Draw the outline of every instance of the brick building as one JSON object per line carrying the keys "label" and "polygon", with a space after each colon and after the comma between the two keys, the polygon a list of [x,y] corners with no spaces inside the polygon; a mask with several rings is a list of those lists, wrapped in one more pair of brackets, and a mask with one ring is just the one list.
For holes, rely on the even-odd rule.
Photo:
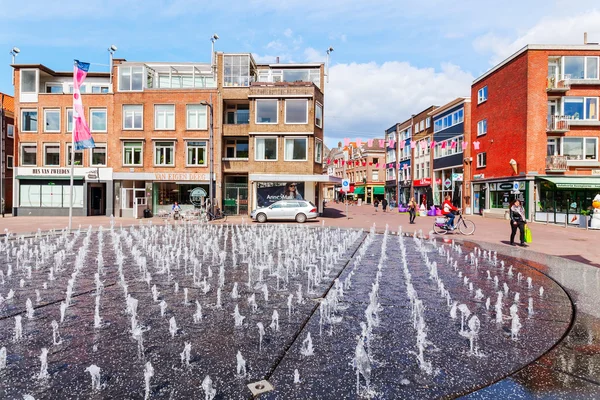
{"label": "brick building", "polygon": [[14,97],[0,92],[0,147],[2,160],[0,170],[0,199],[2,199],[4,208],[3,213],[12,213],[12,189],[13,185],[14,145],[14,133],[15,129],[14,122]]}
{"label": "brick building", "polygon": [[600,96],[600,78],[599,71],[600,47],[596,44],[578,45],[528,45],[506,59],[475,80],[471,89],[472,106],[471,110],[472,152],[473,162],[472,171],[473,211],[503,217],[510,201],[517,197],[524,202],[528,218],[559,223],[579,223],[579,213],[591,206],[591,200],[600,188],[600,161],[598,157],[598,142],[600,138],[600,121],[598,117],[598,104]]}
{"label": "brick building", "polygon": [[423,205],[427,208],[431,207],[434,203],[433,195],[432,168],[433,156],[432,158],[431,144],[433,140],[433,125],[431,121],[430,113],[435,110],[438,106],[431,106],[417,114],[412,116],[411,123],[413,135],[411,142],[416,146],[412,150],[411,164],[412,166],[412,194],[419,205]]}

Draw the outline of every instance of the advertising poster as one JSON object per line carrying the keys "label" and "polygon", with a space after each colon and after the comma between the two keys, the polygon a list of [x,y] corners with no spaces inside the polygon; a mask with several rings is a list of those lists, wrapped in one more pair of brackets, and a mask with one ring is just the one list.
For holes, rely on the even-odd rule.
{"label": "advertising poster", "polygon": [[287,199],[297,199],[302,200],[304,193],[304,182],[257,182],[257,203],[258,207],[266,207],[277,201]]}

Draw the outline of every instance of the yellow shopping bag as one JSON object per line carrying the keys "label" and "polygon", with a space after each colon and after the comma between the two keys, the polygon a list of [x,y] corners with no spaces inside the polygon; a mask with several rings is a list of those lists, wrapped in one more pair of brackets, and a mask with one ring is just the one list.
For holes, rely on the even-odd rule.
{"label": "yellow shopping bag", "polygon": [[531,231],[527,225],[525,225],[525,229],[524,234],[525,243],[531,243],[532,241],[532,236]]}

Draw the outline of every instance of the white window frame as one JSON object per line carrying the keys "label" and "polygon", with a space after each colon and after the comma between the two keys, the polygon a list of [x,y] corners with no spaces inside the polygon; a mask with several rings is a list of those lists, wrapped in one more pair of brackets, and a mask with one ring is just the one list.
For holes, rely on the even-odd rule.
{"label": "white window frame", "polygon": [[[37,158],[38,154],[37,149],[38,151],[38,144],[36,143],[20,143],[19,152],[20,158],[19,156],[20,166],[37,166],[38,164],[38,160]],[[23,155],[23,147],[31,147],[31,146],[35,147],[36,151],[36,153],[35,151],[36,157],[35,164],[23,164],[23,162],[25,158]]]}
{"label": "white window frame", "polygon": [[[258,136],[256,137],[255,138],[255,161],[270,162],[274,162],[278,161],[278,157],[279,153],[278,151],[279,139],[277,136]],[[271,159],[259,158],[258,153],[258,141],[265,139],[275,139],[275,158]]]}
{"label": "white window frame", "polygon": [[[61,113],[59,108],[45,108],[43,109],[44,121],[44,133],[60,133],[61,131]],[[50,111],[51,112],[58,114],[58,128],[55,130],[50,130],[46,128],[47,124],[46,125],[47,115]]]}
{"label": "white window frame", "polygon": [[[45,143],[43,144],[42,163],[43,166],[55,167],[60,166],[60,160],[61,146],[59,142],[57,143]],[[59,159],[58,164],[51,164],[53,165],[46,164],[46,149],[49,147],[57,147],[57,145],[59,150],[58,151]]]}
{"label": "white window frame", "polygon": [[[284,161],[289,162],[300,162],[307,161],[308,157],[308,137],[284,137]],[[305,149],[306,149],[304,158],[302,159],[292,159],[288,158],[287,149],[287,141],[290,140],[298,140],[300,139],[304,139],[306,144],[305,145]]]}
{"label": "white window frame", "polygon": [[14,136],[14,125],[12,124],[7,124],[7,131],[6,133],[8,138],[13,138]]}
{"label": "white window frame", "polygon": [[[118,92],[142,92],[145,86],[144,81],[145,83],[144,75],[145,77],[145,70],[144,66],[140,65],[120,65],[117,72],[118,80]],[[142,85],[141,89],[132,89],[133,85],[133,68],[141,68],[142,80]],[[130,82],[128,89],[121,89],[121,79],[122,75],[121,71],[125,71],[127,69],[129,70]]]}
{"label": "white window frame", "polygon": [[[107,166],[108,152],[108,147],[106,143],[96,143],[94,148],[89,149],[89,162],[90,166],[95,167],[103,167]],[[94,164],[94,160],[93,153],[95,149],[100,149],[98,148],[103,148],[104,150],[105,158],[105,162],[102,164]]]}
{"label": "white window frame", "polygon": [[14,165],[14,156],[12,155],[7,155],[6,166],[7,169],[13,169]]}
{"label": "white window frame", "polygon": [[[37,108],[34,108],[30,109],[21,109],[21,132],[24,133],[36,133],[39,131],[40,127],[40,123],[39,118],[40,114],[38,109]],[[25,124],[24,123],[24,113],[26,112],[35,112],[37,121],[36,122],[37,126],[36,130],[34,130],[26,131],[24,128]]]}
{"label": "white window frame", "polygon": [[[122,107],[123,124],[122,125],[123,130],[143,130],[144,122],[144,106],[137,104],[124,104]],[[135,126],[135,114],[141,110],[141,127],[137,128]],[[132,127],[126,127],[126,121],[128,117],[126,113],[132,113]],[[136,108],[132,111],[127,111],[127,108]]]}
{"label": "white window frame", "polygon": [[[373,169],[372,172],[372,181],[375,182],[379,182],[379,170],[375,169]],[[395,178],[396,177],[392,178],[395,179]]]}
{"label": "white window frame", "polygon": [[[89,117],[90,131],[93,132],[107,132],[108,128],[108,113],[107,108],[90,108],[89,111]],[[103,111],[105,115],[105,126],[106,128],[104,130],[94,129],[93,119],[93,115],[95,112],[99,112]]]}
{"label": "white window frame", "polygon": [[[20,94],[38,94],[39,92],[39,70],[37,69],[21,69],[20,72],[20,84],[19,86]],[[23,78],[23,74],[24,72],[28,72],[32,70],[35,74],[35,90],[33,91],[23,91],[23,84],[22,86]]]}
{"label": "white window frame", "polygon": [[[186,104],[186,130],[208,130],[208,114],[207,105],[197,104]],[[194,109],[190,110],[190,105],[195,107],[199,106],[204,109],[204,116],[203,120],[204,124],[201,124],[202,120],[202,115],[200,110]],[[194,126],[190,123],[194,121],[195,122]]]}
{"label": "white window frame", "polygon": [[[144,141],[142,140],[139,141],[133,140],[129,141],[123,141],[122,144],[122,162],[123,166],[139,167],[143,167],[144,163]],[[126,158],[126,154],[125,149],[126,149],[126,145],[133,143],[140,143],[141,145],[140,164],[128,164],[125,162]],[[135,152],[131,153],[135,155]],[[136,157],[132,157],[132,161],[134,158]]]}
{"label": "white window frame", "polygon": [[[176,145],[175,141],[163,140],[165,141],[154,141],[153,146],[154,150],[153,151],[153,165],[159,167],[175,167],[176,163],[175,156]],[[169,148],[172,152],[172,163],[167,163],[166,160],[167,159],[166,155]],[[157,161],[158,156],[162,151],[164,160],[162,163]],[[166,144],[169,143],[169,146],[162,144]]]}
{"label": "white window frame", "polygon": [[[64,87],[63,83],[57,82],[46,82],[45,85],[44,93],[47,94],[64,94]],[[50,93],[47,91],[49,87],[60,87],[60,93]]]}
{"label": "white window frame", "polygon": [[482,136],[486,134],[487,134],[487,119],[483,119],[477,122],[477,136]]}
{"label": "white window frame", "polygon": [[318,163],[322,163],[323,155],[322,157],[323,148],[323,144],[321,140],[315,139],[315,162]]}
{"label": "white window frame", "polygon": [[[584,115],[577,119],[573,119],[576,121],[598,121],[599,117],[598,113],[600,105],[600,98],[592,96],[565,96],[561,102],[561,115],[565,115],[565,103],[570,102],[567,100],[576,100],[581,99],[583,104],[582,110],[583,108]],[[595,112],[596,117],[593,119],[589,118],[588,111],[586,107],[586,101],[589,99],[596,99],[596,114]]]}
{"label": "white window frame", "polygon": [[[306,99],[285,99],[284,102],[284,123],[287,125],[303,125],[308,124],[309,120],[308,117],[309,113],[309,109],[308,100]],[[297,103],[304,102],[305,106],[306,106],[306,110],[304,122],[288,122],[287,119],[287,108],[288,102]]]}
{"label": "white window frame", "polygon": [[[205,140],[191,140],[186,142],[186,147],[185,151],[186,165],[188,167],[206,167],[207,163],[208,153],[208,142]],[[198,149],[200,149],[203,148],[205,154],[203,163],[198,163],[194,164],[189,162],[189,150],[193,148],[196,154],[196,158],[198,159]],[[201,142],[205,144],[199,146],[197,145],[190,146],[190,143],[196,143]]]}
{"label": "white window frame", "polygon": [[478,90],[478,104],[480,104],[488,100],[488,86],[486,85]]}
{"label": "white window frame", "polygon": [[487,160],[486,152],[481,152],[477,154],[477,168],[482,168],[486,167],[486,158]]}
{"label": "white window frame", "polygon": [[[560,153],[562,156],[569,157],[565,153],[564,149],[564,145],[565,139],[581,139],[582,141],[583,154],[581,159],[570,159],[572,158],[567,159],[567,162],[597,162],[599,157],[598,150],[598,144],[600,140],[596,137],[573,137],[570,136],[561,138],[560,143]],[[594,140],[596,143],[596,158],[592,159],[586,159],[586,144],[587,140]]]}
{"label": "white window frame", "polygon": [[[323,128],[323,106],[321,103],[317,102],[315,102],[315,126],[320,127],[318,128]],[[318,112],[320,109],[320,121],[318,116],[319,112]]]}
{"label": "white window frame", "polygon": [[[65,156],[66,156],[65,161],[65,165],[69,167],[70,167],[71,154],[71,150],[72,144],[70,143],[66,143]],[[81,164],[77,165],[76,163],[75,167],[83,167],[84,165],[84,151],[82,150],[75,150],[76,155],[77,153],[81,154]]]}
{"label": "white window frame", "polygon": [[[584,78],[575,78],[571,77],[571,79],[580,80],[600,80],[600,57],[596,56],[563,56],[561,60],[561,67],[560,69],[563,76],[565,75],[565,71],[566,61],[567,58],[576,57],[582,57],[584,60]],[[596,78],[587,78],[588,72],[587,58],[593,58],[597,59],[597,63]]]}
{"label": "white window frame", "polygon": [[[68,133],[72,133],[73,131],[73,108],[67,108],[66,111],[65,119],[66,123],[66,132]],[[71,114],[70,119],[69,118],[69,113]]]}
{"label": "white window frame", "polygon": [[[176,123],[175,118],[175,104],[154,104],[154,130],[163,131],[168,131],[175,130]],[[158,126],[159,122],[159,114],[163,116],[164,120],[164,127]],[[168,117],[172,115],[172,127],[168,126]],[[169,110],[165,109],[169,106]],[[164,108],[164,111],[159,109]]]}
{"label": "white window frame", "polygon": [[[275,125],[279,123],[278,119],[279,117],[279,100],[275,99],[257,99],[255,102],[256,109],[255,116],[255,123],[258,124]],[[276,121],[274,122],[260,122],[258,121],[259,115],[258,111],[259,105],[262,102],[276,102]]]}
{"label": "white window frame", "polygon": [[[110,86],[107,84],[92,84],[91,91],[92,94],[105,94],[110,93]],[[94,89],[99,89],[99,91],[94,91]],[[101,91],[104,89],[106,89],[106,91]]]}

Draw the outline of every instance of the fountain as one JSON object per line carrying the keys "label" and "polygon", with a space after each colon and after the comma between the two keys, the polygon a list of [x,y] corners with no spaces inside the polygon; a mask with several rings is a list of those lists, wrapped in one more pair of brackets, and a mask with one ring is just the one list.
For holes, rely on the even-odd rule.
{"label": "fountain", "polygon": [[271,329],[275,331],[279,331],[279,318],[278,311],[276,310],[274,310],[272,316],[272,320],[270,326]]}
{"label": "fountain", "polygon": [[194,323],[199,323],[202,319],[202,308],[197,299],[196,301],[196,311],[193,317]]}
{"label": "fountain", "polygon": [[161,317],[164,317],[166,311],[167,305],[166,301],[164,300],[163,299],[160,303],[160,307]]}
{"label": "fountain", "polygon": [[239,298],[238,289],[238,284],[236,281],[233,286],[233,288],[231,294],[231,298],[233,299],[237,299]]}
{"label": "fountain", "polygon": [[7,362],[7,354],[6,347],[2,347],[1,349],[0,347],[0,372],[1,374],[1,370],[6,368]]}
{"label": "fountain", "polygon": [[360,376],[362,375],[366,383],[366,389],[368,393],[370,389],[371,368],[371,364],[369,356],[366,351],[364,346],[363,339],[359,338],[355,352],[355,356],[353,361],[353,365],[356,371],[356,392],[358,397],[360,393]]}
{"label": "fountain", "polygon": [[26,315],[28,319],[33,319],[34,313],[34,311],[31,299],[28,298],[26,301]]}
{"label": "fountain", "polygon": [[237,364],[236,369],[238,376],[243,377],[245,377],[247,372],[246,369],[246,362],[242,355],[240,351],[238,351],[236,356]]}
{"label": "fountain", "polygon": [[154,374],[154,369],[151,363],[147,362],[145,365],[144,375],[145,385],[145,400],[149,399],[150,393],[150,380],[151,378]]}
{"label": "fountain", "polygon": [[533,298],[530,297],[528,300],[528,315],[531,316],[534,314],[533,303]]}
{"label": "fountain", "polygon": [[299,372],[298,369],[295,369],[294,372],[294,383],[297,384],[301,383],[300,378]]}
{"label": "fountain", "polygon": [[496,316],[496,323],[502,323],[503,319],[502,306],[503,306],[502,302],[503,296],[503,292],[499,291],[498,293],[497,291],[497,301],[495,306]]}
{"label": "fountain", "polygon": [[38,376],[38,378],[42,379],[46,379],[49,377],[48,370],[48,363],[47,359],[48,349],[46,348],[42,348],[42,350],[41,354],[39,358],[41,363],[40,372]]}
{"label": "fountain", "polygon": [[169,331],[171,335],[172,338],[174,338],[178,331],[178,328],[176,322],[175,317],[171,317],[169,321]]}
{"label": "fountain", "polygon": [[181,353],[180,354],[182,366],[189,368],[190,366],[191,345],[191,343],[189,342],[185,342],[185,344],[183,352]]}
{"label": "fountain", "polygon": [[53,345],[55,346],[60,344],[61,342],[60,335],[58,329],[58,322],[55,320],[54,319],[51,323],[51,325],[53,329]]}
{"label": "fountain", "polygon": [[18,316],[15,316],[15,327],[14,331],[13,342],[15,342],[19,341],[22,337],[22,321],[21,323],[22,318],[20,315],[16,315]]}
{"label": "fountain", "polygon": [[308,332],[307,337],[303,340],[300,352],[301,352],[302,355],[307,356],[313,356],[314,352],[312,340],[310,333],[311,332]]}
{"label": "fountain", "polygon": [[212,381],[209,375],[207,375],[204,379],[201,386],[205,393],[205,400],[213,400],[216,395],[216,390],[212,385]]}
{"label": "fountain", "polygon": [[461,313],[461,328],[460,332],[463,333],[464,331],[464,324],[465,320],[469,317],[471,313],[466,304],[460,304],[458,307],[458,308]]}
{"label": "fountain", "polygon": [[511,328],[511,339],[513,340],[517,340],[518,338],[518,334],[522,326],[518,314],[518,308],[517,304],[513,304],[510,308],[510,314],[512,319]]}
{"label": "fountain", "polygon": [[92,391],[97,391],[101,389],[101,383],[100,368],[93,364],[92,365],[86,368],[85,371],[90,373],[92,381]]}
{"label": "fountain", "polygon": [[264,324],[263,326],[262,322],[258,322],[257,325],[259,332],[259,352],[261,352],[262,348],[262,343],[263,337],[265,333]]}
{"label": "fountain", "polygon": [[234,307],[234,312],[232,315],[234,318],[235,323],[235,327],[240,327],[243,325],[243,321],[245,318],[245,316],[242,316],[239,311],[239,307],[236,303],[235,309]]}

